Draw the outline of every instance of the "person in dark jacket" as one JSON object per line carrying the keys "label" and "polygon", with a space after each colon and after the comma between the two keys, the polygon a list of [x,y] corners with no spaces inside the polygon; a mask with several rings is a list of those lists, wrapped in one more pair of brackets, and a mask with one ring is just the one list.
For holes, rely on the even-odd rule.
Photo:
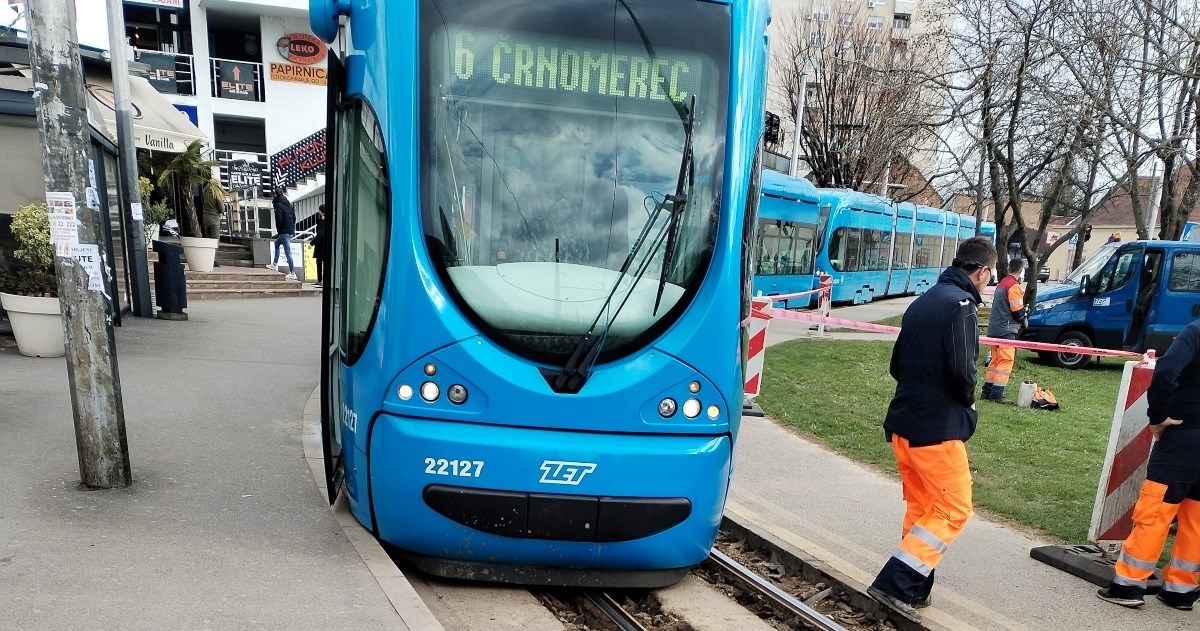
{"label": "person in dark jacket", "polygon": [[289,270],[286,278],[293,280],[297,278],[295,273],[296,267],[294,263],[291,248],[291,238],[295,234],[296,224],[296,217],[294,209],[290,201],[284,196],[285,190],[279,186],[275,191],[275,197],[273,201],[275,225],[277,234],[274,243],[274,255],[271,263],[266,266],[268,269],[277,270],[280,248],[284,251]]}
{"label": "person in dark jacket", "polygon": [[902,327],[892,354],[889,371],[898,384],[884,423],[885,437],[892,443],[907,505],[899,549],[890,557],[868,590],[869,595],[910,620],[918,620],[917,608],[929,605],[935,567],[973,514],[970,473],[965,444],[976,429],[975,391],[979,336],[977,314],[981,291],[988,285],[997,256],[995,248],[986,238],[976,237],[961,242],[951,267],[942,272],[936,284],[909,306],[902,319]]}
{"label": "person in dark jacket", "polygon": [[1200,424],[1200,319],[1185,326],[1155,367],[1147,394],[1149,427],[1156,440],[1150,454],[1145,480],[1132,513],[1135,528],[1124,542],[1115,566],[1115,576],[1108,586],[1097,591],[1101,599],[1130,608],[1141,607],[1148,580],[1156,568],[1173,520],[1178,520],[1175,543],[1162,575],[1163,585],[1156,598],[1168,606],[1185,611],[1191,610],[1200,595],[1198,580],[1200,576]]}
{"label": "person in dark jacket", "polygon": [[325,265],[327,259],[329,246],[327,236],[327,218],[325,210],[326,206],[322,203],[318,208],[318,214],[315,226],[315,232],[312,240],[313,252],[316,268],[316,277],[315,284],[320,286],[322,282]]}

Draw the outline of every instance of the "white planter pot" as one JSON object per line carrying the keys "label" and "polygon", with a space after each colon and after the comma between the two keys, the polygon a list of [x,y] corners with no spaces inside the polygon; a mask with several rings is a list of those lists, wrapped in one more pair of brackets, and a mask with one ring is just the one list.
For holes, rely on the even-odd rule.
{"label": "white planter pot", "polygon": [[159,240],[161,229],[160,225],[156,223],[145,227],[147,249],[151,250],[153,246],[153,241]]}
{"label": "white planter pot", "polygon": [[7,312],[13,329],[19,351],[22,355],[34,357],[61,357],[65,355],[65,342],[59,298],[24,296],[0,293],[0,301]]}
{"label": "white planter pot", "polygon": [[198,272],[211,272],[214,266],[216,252],[219,244],[219,239],[188,237],[180,237],[180,242],[184,249],[185,255],[189,269]]}

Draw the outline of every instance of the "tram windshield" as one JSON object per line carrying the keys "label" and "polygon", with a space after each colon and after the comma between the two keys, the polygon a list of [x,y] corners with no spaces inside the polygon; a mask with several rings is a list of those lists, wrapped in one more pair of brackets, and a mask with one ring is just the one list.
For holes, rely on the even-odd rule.
{"label": "tram windshield", "polygon": [[[600,361],[618,358],[645,344],[680,313],[700,283],[711,256],[720,211],[727,96],[730,19],[727,6],[692,0],[560,0],[553,2],[498,0],[424,0],[421,4],[422,38],[421,195],[423,227],[431,258],[458,305],[490,336],[511,350],[540,361],[562,363],[588,333],[602,338]],[[680,189],[688,197],[674,221],[668,196]],[[693,119],[690,151],[685,151],[689,122]],[[685,165],[693,175],[680,177]]]}

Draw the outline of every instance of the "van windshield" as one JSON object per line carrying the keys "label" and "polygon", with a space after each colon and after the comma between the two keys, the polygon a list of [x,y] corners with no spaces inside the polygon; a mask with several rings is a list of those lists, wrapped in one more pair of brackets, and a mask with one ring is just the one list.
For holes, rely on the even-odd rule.
{"label": "van windshield", "polygon": [[1115,251],[1121,246],[1121,243],[1113,242],[1104,245],[1067,276],[1065,282],[1067,284],[1078,284],[1085,275],[1094,279]]}

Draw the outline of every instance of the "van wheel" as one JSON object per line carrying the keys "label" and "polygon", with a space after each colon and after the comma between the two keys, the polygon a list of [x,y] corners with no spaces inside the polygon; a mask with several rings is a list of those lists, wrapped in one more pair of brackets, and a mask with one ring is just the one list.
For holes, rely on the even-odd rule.
{"label": "van wheel", "polygon": [[[1092,361],[1092,356],[1065,352],[1054,352],[1052,358],[1052,363],[1060,368],[1075,369],[1083,368]],[[1080,331],[1070,331],[1059,336],[1057,343],[1061,345],[1081,347],[1093,347],[1093,342],[1087,334]]]}

